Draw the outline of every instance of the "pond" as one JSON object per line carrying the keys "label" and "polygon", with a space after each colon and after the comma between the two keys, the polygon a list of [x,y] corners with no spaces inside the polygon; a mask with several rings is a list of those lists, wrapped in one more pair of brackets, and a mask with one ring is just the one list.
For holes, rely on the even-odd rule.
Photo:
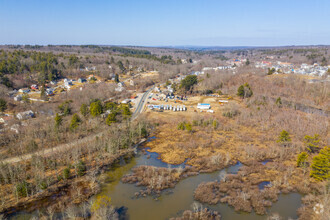
{"label": "pond", "polygon": [[[105,195],[110,197],[112,204],[121,210],[124,219],[141,220],[167,219],[171,217],[179,216],[185,210],[192,209],[192,205],[195,201],[193,197],[194,191],[200,183],[219,180],[220,172],[233,173],[237,173],[242,164],[239,162],[235,165],[213,173],[205,173],[183,179],[172,189],[164,191],[158,199],[151,196],[135,198],[134,193],[144,188],[138,187],[133,184],[125,184],[120,181],[121,177],[131,172],[131,168],[142,165],[147,165],[165,167],[170,166],[158,159],[159,155],[156,153],[151,153],[147,151],[145,155],[140,151],[137,156],[129,161],[125,165],[107,173],[111,182],[105,183],[102,188],[102,192],[98,195]],[[297,193],[286,194],[279,195],[279,200],[269,209],[269,213],[278,213],[285,218],[297,218],[296,211],[301,206],[301,195]],[[247,220],[251,219],[266,219],[266,216],[261,216],[254,213],[236,213],[233,208],[225,204],[220,204],[209,206],[211,205],[202,204],[203,207],[207,207],[213,210],[219,211],[223,219]]]}
{"label": "pond", "polygon": [[[159,167],[185,167],[185,163],[178,165],[170,165],[159,160],[159,154],[150,152],[146,149],[146,151],[138,150],[136,157],[130,159],[122,160],[106,173],[106,180],[102,187],[101,191],[97,196],[105,195],[111,198],[111,202],[117,209],[122,219],[139,220],[161,220],[179,216],[186,210],[192,210],[192,205],[196,202],[193,197],[194,191],[200,183],[214,181],[220,179],[220,175],[224,173],[229,173],[233,174],[237,173],[240,168],[244,165],[239,162],[232,166],[216,172],[210,173],[204,173],[181,180],[173,189],[166,190],[162,192],[161,196],[157,198],[150,196],[136,198],[134,194],[144,187],[138,187],[133,184],[125,184],[121,182],[122,176],[132,173],[132,168],[143,165],[147,165]],[[281,194],[278,201],[267,211],[270,213],[279,213],[284,219],[293,218],[297,218],[296,210],[301,206],[301,195],[297,193]],[[220,212],[223,220],[257,220],[266,219],[267,215],[261,216],[253,213],[243,213],[235,212],[233,208],[226,204],[219,203],[215,205],[200,204],[204,207]],[[12,216],[12,219],[31,219],[31,214],[22,212]],[[258,188],[262,188],[269,184],[268,182],[261,182]]]}

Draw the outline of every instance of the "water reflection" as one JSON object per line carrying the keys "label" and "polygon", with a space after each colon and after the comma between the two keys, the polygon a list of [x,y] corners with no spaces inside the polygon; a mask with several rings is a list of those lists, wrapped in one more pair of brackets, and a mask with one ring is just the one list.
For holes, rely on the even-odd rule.
{"label": "water reflection", "polygon": [[[114,176],[118,177],[117,181],[105,184],[100,195],[106,195],[111,197],[111,200],[114,206],[127,208],[125,216],[133,220],[142,220],[167,219],[171,217],[179,216],[184,210],[191,209],[191,206],[195,201],[193,197],[194,191],[200,183],[218,180],[220,175],[220,171],[212,173],[205,173],[184,179],[177,184],[174,189],[167,190],[157,199],[150,196],[139,198],[135,198],[134,193],[144,188],[142,187],[138,187],[133,184],[125,184],[120,181],[120,178],[133,167],[141,165],[148,165],[166,167],[169,165],[157,159],[159,155],[151,153],[150,159],[145,155],[140,152],[137,158],[133,159],[131,163],[127,164],[127,168],[122,168],[118,171],[111,171],[117,173],[112,175],[110,171],[108,175]],[[296,211],[301,204],[300,195],[296,193],[286,195],[280,195],[277,203],[276,203],[270,208],[269,213],[275,212],[280,213],[283,218],[297,218]],[[266,216],[256,215],[254,212],[250,213],[238,213],[234,211],[234,209],[226,204],[219,204],[211,206],[203,204],[204,207],[207,207],[220,212],[222,216],[222,219],[252,220],[266,219]],[[237,173],[242,164],[238,161],[235,165],[225,169],[221,172],[232,173]]]}

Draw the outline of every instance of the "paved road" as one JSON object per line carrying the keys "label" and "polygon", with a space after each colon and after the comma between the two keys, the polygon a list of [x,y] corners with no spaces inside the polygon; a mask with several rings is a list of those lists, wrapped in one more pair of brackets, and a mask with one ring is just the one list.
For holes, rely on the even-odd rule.
{"label": "paved road", "polygon": [[[60,152],[73,147],[76,145],[84,143],[91,141],[97,137],[97,136],[101,136],[104,132],[104,131],[97,134],[91,135],[81,139],[74,141],[70,143],[64,144],[59,145],[52,148],[45,149],[40,151],[15,157],[8,158],[1,161],[0,162],[1,163],[15,163],[30,159],[34,156],[45,156],[50,155],[57,152]],[[131,118],[131,120],[133,120],[137,118],[139,114],[141,114],[144,108],[146,101],[147,98],[154,87],[152,87],[144,93],[141,99],[137,105],[137,107],[133,114]]]}
{"label": "paved road", "polygon": [[154,88],[154,86],[145,92],[137,105],[137,106],[132,116],[132,120],[133,120],[141,113],[142,113],[143,110],[146,103],[146,99],[149,97],[150,93]]}

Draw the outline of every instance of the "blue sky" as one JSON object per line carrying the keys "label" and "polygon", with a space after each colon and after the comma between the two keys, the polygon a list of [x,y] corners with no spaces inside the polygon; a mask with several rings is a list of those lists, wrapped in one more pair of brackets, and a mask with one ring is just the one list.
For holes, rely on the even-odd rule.
{"label": "blue sky", "polygon": [[330,44],[330,0],[194,0],[138,0],[134,1],[130,0],[60,0],[56,1],[44,0],[0,0],[0,44],[88,44],[121,45],[165,46],[178,45],[231,46],[265,46]]}

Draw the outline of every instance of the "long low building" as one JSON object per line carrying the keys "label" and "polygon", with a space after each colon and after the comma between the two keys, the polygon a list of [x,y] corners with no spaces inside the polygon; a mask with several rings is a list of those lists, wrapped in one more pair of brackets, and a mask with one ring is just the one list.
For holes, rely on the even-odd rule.
{"label": "long low building", "polygon": [[211,108],[211,105],[206,103],[198,103],[197,107],[198,109],[202,109],[206,110]]}

